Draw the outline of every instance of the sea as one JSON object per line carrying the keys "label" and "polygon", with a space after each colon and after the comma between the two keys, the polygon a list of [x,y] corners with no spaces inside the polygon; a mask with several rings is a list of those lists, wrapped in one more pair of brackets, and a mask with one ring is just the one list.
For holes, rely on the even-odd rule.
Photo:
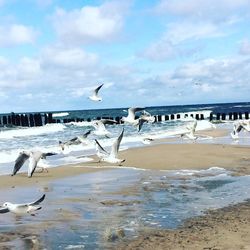
{"label": "sea", "polygon": [[[12,213],[0,214],[0,235],[6,240],[0,243],[0,247],[6,247],[12,249],[116,249],[123,240],[134,240],[144,231],[150,229],[157,230],[178,228],[187,219],[205,214],[207,210],[216,209],[245,201],[250,199],[250,175],[236,176],[230,171],[215,165],[207,169],[195,170],[174,170],[162,171],[138,169],[133,166],[127,166],[125,161],[124,166],[52,181],[39,186],[11,188],[7,190],[0,190],[0,203],[7,201],[17,203],[30,202],[38,198],[45,192],[47,198],[41,203],[42,208],[36,216],[15,217]],[[165,138],[179,138],[179,143],[216,143],[244,145],[250,145],[250,133],[240,133],[239,140],[235,141],[228,135],[221,138],[201,137],[194,142],[179,136],[193,121],[191,117],[185,118],[184,114],[203,114],[205,119],[198,122],[197,130],[211,129],[215,127],[233,129],[233,121],[226,120],[220,123],[212,124],[209,120],[209,113],[250,112],[250,102],[244,103],[211,104],[155,107],[146,107],[146,111],[154,115],[181,114],[181,119],[144,124],[140,132],[133,126],[124,124],[114,125],[107,125],[107,129],[110,133],[110,138],[97,137],[91,132],[88,145],[67,146],[63,152],[58,144],[59,140],[66,141],[93,128],[91,122],[73,122],[65,124],[48,124],[44,126],[28,128],[20,127],[2,127],[0,134],[0,175],[11,174],[14,163],[20,151],[37,149],[46,152],[54,152],[58,154],[48,157],[43,164],[49,168],[66,164],[93,161],[92,156],[95,152],[94,139],[98,139],[103,146],[108,150],[123,128],[125,132],[120,151],[128,148],[148,146],[143,143],[144,138],[160,139]],[[53,116],[59,118],[88,118],[126,116],[126,108],[112,109],[73,111],[54,111]],[[23,166],[23,171],[27,171],[27,166]]]}
{"label": "sea", "polygon": [[[26,150],[39,150],[43,152],[52,152],[57,154],[39,162],[41,166],[47,167],[51,167],[68,164],[84,162],[93,160],[90,156],[96,153],[94,139],[98,139],[102,146],[109,150],[115,139],[119,134],[123,127],[125,131],[120,150],[124,150],[131,147],[145,146],[142,140],[146,138],[157,139],[174,137],[185,131],[188,124],[192,123],[192,117],[184,118],[184,114],[203,114],[206,120],[198,122],[197,130],[210,129],[212,124],[209,121],[209,116],[211,112],[215,113],[246,112],[250,112],[250,102],[243,103],[204,104],[194,105],[168,106],[148,107],[144,109],[152,115],[161,115],[180,114],[181,119],[152,123],[145,123],[139,133],[136,127],[124,124],[114,125],[106,125],[107,129],[110,133],[109,138],[97,136],[92,132],[89,137],[86,145],[74,145],[66,147],[63,152],[59,146],[59,141],[65,142],[75,137],[83,134],[89,130],[95,130],[91,122],[86,122],[87,118],[94,120],[98,117],[118,117],[127,116],[127,108],[64,111],[53,111],[53,118],[58,119],[68,119],[81,118],[86,121],[80,122],[76,122],[49,124],[38,127],[0,127],[0,175],[6,174],[10,174],[13,168],[15,160],[21,151]],[[220,126],[232,126],[232,122],[228,121],[226,124],[221,124]],[[27,171],[24,167],[21,171]]]}

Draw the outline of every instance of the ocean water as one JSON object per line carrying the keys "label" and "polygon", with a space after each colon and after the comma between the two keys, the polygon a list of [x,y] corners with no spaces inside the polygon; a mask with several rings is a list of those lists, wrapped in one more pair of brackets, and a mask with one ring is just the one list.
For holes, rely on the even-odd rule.
{"label": "ocean water", "polygon": [[[144,146],[142,139],[148,137],[155,139],[172,137],[186,131],[186,126],[192,122],[189,117],[188,119],[173,120],[161,122],[157,122],[152,124],[144,124],[142,130],[138,133],[135,127],[128,125],[107,125],[107,130],[111,133],[110,138],[100,137],[96,136],[92,133],[89,137],[89,142],[85,145],[76,145],[67,147],[63,152],[57,143],[60,141],[66,141],[84,133],[90,129],[94,130],[90,121],[55,124],[48,124],[44,126],[28,128],[24,127],[0,127],[0,174],[7,174],[11,173],[15,160],[21,150],[40,150],[43,152],[55,152],[57,155],[50,157],[40,163],[40,165],[51,167],[66,164],[82,162],[92,160],[88,156],[95,153],[94,139],[98,139],[102,145],[108,149],[124,127],[125,131],[121,146],[121,150],[131,147]],[[195,112],[204,114],[205,120],[198,122],[197,130],[201,130],[211,128],[211,124],[208,120],[210,112],[218,113],[241,112],[250,111],[250,103],[231,103],[227,104],[208,104],[194,105],[174,106],[146,107],[146,110],[153,115],[181,114],[183,118],[185,113],[194,114]],[[86,120],[88,118],[95,119],[98,117],[119,117],[127,115],[125,108],[119,109],[111,109],[72,111],[54,111],[52,116],[59,119],[66,118],[82,118]],[[232,123],[228,122],[218,126],[223,126],[232,127]],[[26,172],[26,166],[21,170]]]}

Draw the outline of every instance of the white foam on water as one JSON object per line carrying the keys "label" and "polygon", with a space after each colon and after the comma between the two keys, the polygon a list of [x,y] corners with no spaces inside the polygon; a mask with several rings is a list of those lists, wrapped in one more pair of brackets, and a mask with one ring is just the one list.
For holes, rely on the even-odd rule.
{"label": "white foam on water", "polygon": [[2,131],[0,131],[0,139],[11,139],[17,137],[23,137],[39,135],[45,134],[49,134],[57,132],[62,131],[66,128],[65,125],[61,124],[47,124],[45,125],[40,127],[24,128],[13,129]]}
{"label": "white foam on water", "polygon": [[70,122],[66,124],[68,124],[80,127],[85,127],[92,126],[92,122],[84,121],[80,122]]}
{"label": "white foam on water", "polygon": [[62,112],[58,113],[54,113],[53,112],[52,117],[62,117],[67,116],[70,114],[67,112]]}

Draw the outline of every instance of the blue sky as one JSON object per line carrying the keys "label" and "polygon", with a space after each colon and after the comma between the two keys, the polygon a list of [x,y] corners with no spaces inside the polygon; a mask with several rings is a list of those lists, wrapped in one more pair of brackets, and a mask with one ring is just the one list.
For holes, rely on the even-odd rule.
{"label": "blue sky", "polygon": [[[116,1],[88,0],[0,0],[0,113],[11,112],[87,109],[140,106],[175,105],[187,104],[249,101],[250,85],[250,0],[160,0],[144,1],[138,0]],[[93,89],[101,83],[105,83],[99,94],[104,98],[101,103],[93,103],[87,98]]]}

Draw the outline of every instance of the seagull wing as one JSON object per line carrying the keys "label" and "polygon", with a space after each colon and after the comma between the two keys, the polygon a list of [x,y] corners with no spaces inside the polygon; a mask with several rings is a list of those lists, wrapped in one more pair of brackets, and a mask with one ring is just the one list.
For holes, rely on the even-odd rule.
{"label": "seagull wing", "polygon": [[100,121],[104,124],[112,124],[110,125],[114,124],[117,124],[117,121],[110,119],[101,119]]}
{"label": "seagull wing", "polygon": [[23,153],[20,153],[18,157],[15,161],[15,163],[12,175],[13,176],[18,172],[25,162],[30,156],[25,152],[21,152]]}
{"label": "seagull wing", "polygon": [[30,203],[16,204],[16,207],[21,208],[31,206],[39,205],[45,198],[45,194],[43,194],[43,196],[37,200],[35,201]]}
{"label": "seagull wing", "polygon": [[1,213],[5,213],[9,212],[9,209],[4,207],[0,207],[0,215]]}
{"label": "seagull wing", "polygon": [[118,153],[121,141],[123,137],[124,131],[124,127],[121,133],[118,137],[113,144],[111,149],[110,156],[116,158]]}
{"label": "seagull wing", "polygon": [[43,196],[37,200],[28,204],[29,205],[37,205],[41,203],[45,198],[45,194],[43,194]]}
{"label": "seagull wing", "polygon": [[95,120],[97,121],[93,121],[93,123],[92,123],[95,129],[98,130],[106,130],[104,123],[100,120]]}
{"label": "seagull wing", "polygon": [[148,121],[142,118],[139,118],[138,128],[138,132],[140,132],[140,130],[141,130],[144,123]]}
{"label": "seagull wing", "polygon": [[52,152],[48,152],[46,153],[42,153],[41,157],[42,159],[46,159],[47,156],[50,156],[57,155],[57,153]]}
{"label": "seagull wing", "polygon": [[100,154],[107,155],[108,157],[109,154],[101,145],[98,141],[98,140],[95,139],[96,145],[96,149]]}
{"label": "seagull wing", "polygon": [[75,137],[73,138],[68,141],[69,143],[73,143],[78,141],[78,137]]}
{"label": "seagull wing", "polygon": [[103,85],[102,83],[101,85],[97,87],[94,91],[94,95],[96,95],[97,96],[99,91]]}
{"label": "seagull wing", "polygon": [[38,151],[34,152],[31,152],[29,165],[28,172],[28,177],[32,177],[33,174],[37,166],[38,162],[39,161],[43,154],[42,152]]}
{"label": "seagull wing", "polygon": [[88,134],[89,136],[92,130],[89,130],[82,135],[83,138],[87,138],[88,136]]}
{"label": "seagull wing", "polygon": [[128,111],[128,117],[129,119],[133,119],[134,121],[135,117],[135,114],[136,112],[144,110],[146,108],[142,108],[136,107],[134,108],[129,108]]}
{"label": "seagull wing", "polygon": [[193,125],[192,128],[192,133],[194,133],[196,129],[197,125],[197,120],[195,120]]}

